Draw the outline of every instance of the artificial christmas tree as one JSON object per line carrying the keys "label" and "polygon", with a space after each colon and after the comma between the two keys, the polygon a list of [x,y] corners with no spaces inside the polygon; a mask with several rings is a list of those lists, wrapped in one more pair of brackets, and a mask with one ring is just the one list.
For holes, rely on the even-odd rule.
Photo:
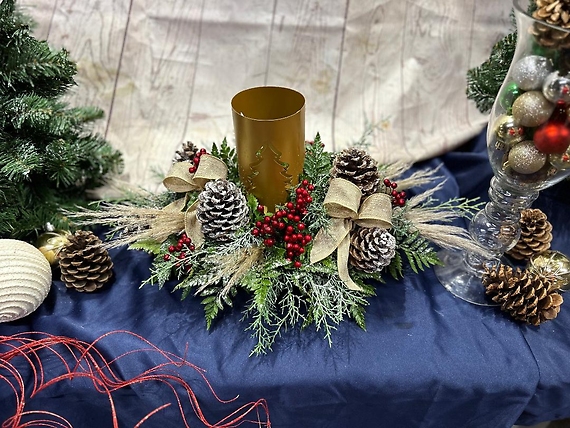
{"label": "artificial christmas tree", "polygon": [[78,205],[84,205],[87,199],[86,191],[101,186],[109,173],[119,172],[122,162],[120,153],[112,148],[101,136],[91,133],[85,126],[104,114],[100,109],[92,107],[69,107],[60,99],[75,82],[76,67],[65,50],[52,51],[47,43],[36,39],[30,33],[30,28],[25,17],[17,13],[14,0],[1,0],[0,5],[0,120],[0,237],[28,238],[49,222],[58,228],[66,228],[66,218],[59,213],[62,208],[72,209]]}

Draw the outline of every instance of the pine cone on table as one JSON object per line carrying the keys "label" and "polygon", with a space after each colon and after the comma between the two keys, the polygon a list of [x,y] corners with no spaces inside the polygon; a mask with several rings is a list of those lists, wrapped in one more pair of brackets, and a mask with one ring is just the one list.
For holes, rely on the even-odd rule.
{"label": "pine cone on table", "polygon": [[515,269],[502,264],[496,267],[487,268],[482,278],[483,283],[486,289],[486,294],[490,296],[493,301],[501,305],[501,309],[515,319],[536,326],[546,321],[556,318],[560,310],[560,306],[563,302],[563,298],[549,279],[525,270]]}
{"label": "pine cone on table", "polygon": [[358,269],[370,273],[377,272],[389,265],[395,254],[396,244],[395,238],[386,229],[357,227],[353,232],[351,236],[351,243],[349,253],[349,263]]}
{"label": "pine cone on table", "polygon": [[82,231],[80,230],[69,236],[69,243],[59,252],[59,265],[61,272],[61,278],[67,288],[74,289],[80,292],[92,292],[106,284],[112,278],[112,273],[113,263],[108,252],[103,246],[102,242],[96,235],[89,231]]}
{"label": "pine cone on table", "polygon": [[552,239],[552,224],[548,222],[546,214],[539,209],[526,209],[521,212],[520,224],[521,230],[521,235],[516,245],[506,253],[517,260],[529,260],[533,255],[541,253],[549,249]]}
{"label": "pine cone on table", "polygon": [[246,198],[237,186],[233,183],[222,179],[206,183],[205,187],[198,197],[199,202],[196,212],[197,219],[201,222],[201,228],[205,237],[218,242],[226,242],[232,239],[235,232],[247,222],[248,218],[248,210]]}
{"label": "pine cone on table", "polygon": [[342,151],[334,158],[331,173],[331,178],[342,178],[347,180],[358,186],[364,197],[365,197],[377,192],[380,181],[377,162],[369,155],[365,152],[356,148],[349,148]]}
{"label": "pine cone on table", "polygon": [[[551,25],[565,29],[570,29],[570,0],[536,0],[537,9],[532,14],[533,18]],[[536,23],[531,27],[531,31],[540,45],[553,48],[566,48],[570,47],[570,38],[568,32],[557,30],[549,26]]]}
{"label": "pine cone on table", "polygon": [[173,163],[176,163],[186,161],[193,162],[194,158],[199,150],[192,142],[188,141],[183,143],[180,149],[176,151],[173,159]]}

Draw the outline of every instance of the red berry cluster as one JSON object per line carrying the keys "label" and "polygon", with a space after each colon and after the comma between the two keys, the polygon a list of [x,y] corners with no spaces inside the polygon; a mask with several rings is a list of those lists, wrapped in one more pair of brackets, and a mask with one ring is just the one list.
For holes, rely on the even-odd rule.
{"label": "red berry cluster", "polygon": [[[296,197],[295,202],[288,202],[283,209],[281,209],[271,216],[265,216],[262,221],[257,221],[251,232],[254,236],[263,238],[264,245],[268,247],[272,247],[277,244],[283,242],[285,246],[286,254],[286,259],[293,262],[294,267],[299,268],[303,265],[298,257],[305,252],[305,248],[312,240],[312,236],[306,232],[306,226],[301,220],[303,216],[307,214],[307,206],[313,201],[310,192],[314,190],[314,186],[307,181],[309,180],[303,180],[301,184],[296,190]],[[258,205],[257,210],[261,213],[265,212],[265,207],[262,205]]]}
{"label": "red berry cluster", "polygon": [[391,196],[392,206],[396,206],[403,207],[406,202],[406,196],[407,196],[405,191],[400,191],[400,192],[396,190],[397,186],[397,183],[385,178],[383,182],[387,189],[387,193]]}
{"label": "red berry cluster", "polygon": [[163,256],[164,261],[168,261],[174,257],[179,260],[182,260],[186,258],[188,253],[195,250],[195,246],[192,242],[191,238],[189,237],[183,232],[180,236],[176,245],[170,245],[168,249],[168,253]]}
{"label": "red berry cluster", "polygon": [[195,173],[199,164],[200,160],[200,158],[203,154],[207,154],[207,153],[206,149],[202,148],[197,152],[196,153],[192,161],[193,165],[189,167],[189,172],[191,173]]}

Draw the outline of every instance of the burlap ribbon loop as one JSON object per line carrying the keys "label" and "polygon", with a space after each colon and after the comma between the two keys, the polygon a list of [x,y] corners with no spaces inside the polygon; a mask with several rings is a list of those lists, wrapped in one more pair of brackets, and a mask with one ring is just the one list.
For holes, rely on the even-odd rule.
{"label": "burlap ribbon loop", "polygon": [[[163,181],[164,186],[169,190],[178,193],[186,193],[192,191],[204,189],[205,184],[209,181],[227,178],[228,169],[225,163],[221,160],[211,155],[205,154],[200,157],[200,161],[195,173],[190,173],[189,170],[193,163],[185,161],[173,164],[167,175]],[[187,198],[180,198],[162,209],[166,211],[179,211],[183,219],[184,230],[197,248],[204,243],[204,236],[201,229],[201,224],[197,218],[196,213],[198,202],[197,200],[184,212],[183,210],[187,202]]]}
{"label": "burlap ribbon loop", "polygon": [[205,154],[200,157],[200,161],[195,173],[190,173],[189,170],[193,163],[187,161],[174,163],[169,171],[163,181],[164,186],[172,192],[181,193],[203,189],[204,185],[209,181],[219,179],[226,179],[228,172],[226,164],[221,160],[211,155]]}
{"label": "burlap ribbon loop", "polygon": [[348,264],[350,244],[350,233],[354,222],[362,227],[391,228],[392,209],[390,196],[383,193],[378,193],[368,196],[361,204],[362,194],[359,188],[349,181],[339,178],[334,178],[331,182],[323,204],[328,214],[332,219],[328,228],[322,228],[315,237],[310,256],[311,265],[326,258],[336,250],[337,254],[337,267],[339,276],[350,290],[362,290],[350,277],[348,270]]}

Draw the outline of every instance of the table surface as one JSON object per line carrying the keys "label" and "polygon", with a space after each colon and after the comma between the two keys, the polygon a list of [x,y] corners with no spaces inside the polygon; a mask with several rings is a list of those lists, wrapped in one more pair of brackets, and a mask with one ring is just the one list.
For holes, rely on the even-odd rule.
{"label": "table surface", "polygon": [[[67,291],[57,277],[45,302],[30,317],[0,325],[0,336],[36,330],[90,342],[109,332],[119,330],[135,332],[165,351],[179,355],[205,370],[205,376],[221,399],[239,398],[229,403],[219,403],[194,371],[181,368],[180,373],[193,388],[206,417],[213,423],[244,404],[266,398],[273,427],[345,427],[349,426],[510,428],[514,424],[531,424],[570,416],[570,311],[563,305],[559,317],[536,328],[513,322],[496,307],[475,306],[454,297],[439,284],[432,269],[418,275],[408,271],[404,280],[379,284],[367,310],[367,331],[360,330],[353,322],[342,323],[334,333],[332,347],[313,329],[286,332],[267,356],[248,357],[254,343],[245,330],[239,302],[207,331],[199,299],[190,297],[180,302],[180,292],[172,292],[173,282],[162,288],[139,285],[147,276],[151,260],[147,254],[122,248],[111,251],[117,277],[111,286],[91,295]],[[76,426],[112,426],[109,400],[86,383],[74,379],[52,386],[28,401],[29,408],[57,411]],[[456,151],[417,165],[418,169],[443,164],[441,172],[448,179],[442,191],[436,195],[440,198],[485,196],[491,175],[482,135]],[[128,387],[113,395],[121,426],[134,426],[145,414],[174,398],[168,388],[161,383]],[[545,210],[554,228],[553,249],[570,252],[569,229],[567,217],[569,182],[564,182],[542,193],[534,206]],[[97,347],[111,359],[142,345],[139,339],[125,333],[111,335],[100,342]],[[145,355],[117,363],[123,377],[146,370],[161,359],[155,355]],[[150,418],[143,426],[178,427],[182,421],[175,405]],[[0,381],[0,402],[13,403],[13,392]],[[0,406],[0,422],[15,412],[13,405]],[[184,404],[188,418],[193,414],[189,403]],[[45,367],[48,374],[52,364],[47,356]]]}

